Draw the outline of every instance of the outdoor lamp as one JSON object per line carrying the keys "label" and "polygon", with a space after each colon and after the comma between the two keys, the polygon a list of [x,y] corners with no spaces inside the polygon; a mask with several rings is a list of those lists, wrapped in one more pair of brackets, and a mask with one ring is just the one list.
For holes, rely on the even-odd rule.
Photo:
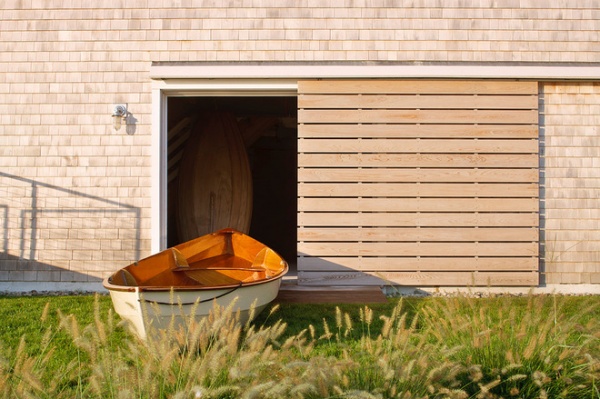
{"label": "outdoor lamp", "polygon": [[113,121],[113,128],[118,131],[121,128],[122,122],[128,122],[126,121],[127,113],[127,108],[125,104],[117,104],[119,105],[115,105],[113,111],[112,115]]}

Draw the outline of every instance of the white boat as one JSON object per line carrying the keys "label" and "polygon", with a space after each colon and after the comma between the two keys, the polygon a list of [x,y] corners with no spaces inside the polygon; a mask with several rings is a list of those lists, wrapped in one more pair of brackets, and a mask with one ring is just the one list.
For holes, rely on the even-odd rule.
{"label": "white boat", "polygon": [[119,270],[103,281],[103,286],[109,290],[115,311],[124,319],[130,322],[136,332],[142,339],[146,338],[150,329],[166,329],[174,319],[176,328],[185,324],[192,315],[197,319],[207,316],[215,305],[226,307],[233,303],[233,312],[240,312],[240,322],[244,323],[257,314],[276,298],[280,288],[281,280],[288,270],[287,262],[274,251],[251,237],[232,229],[223,229],[165,250]]}

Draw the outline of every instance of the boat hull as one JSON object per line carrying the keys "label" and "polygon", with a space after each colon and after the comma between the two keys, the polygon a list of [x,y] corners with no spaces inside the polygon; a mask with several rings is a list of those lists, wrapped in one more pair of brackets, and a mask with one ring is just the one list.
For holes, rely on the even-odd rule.
{"label": "boat hull", "polygon": [[208,316],[215,306],[227,308],[232,305],[232,311],[240,314],[240,322],[244,323],[257,314],[277,296],[282,278],[288,271],[288,263],[269,247],[238,231],[228,228],[196,238],[143,259],[115,272],[103,282],[104,287],[109,290],[116,313],[133,325],[134,331],[144,340],[152,329],[167,329],[174,322],[176,328],[187,326],[192,317],[197,319]]}
{"label": "boat hull", "polygon": [[146,339],[153,330],[165,330],[169,328],[180,329],[186,329],[192,319],[198,321],[207,316],[216,306],[227,307],[233,304],[232,310],[234,314],[239,312],[239,321],[243,324],[253,319],[270,303],[277,297],[282,279],[275,279],[263,283],[235,288],[203,290],[141,290],[137,287],[133,290],[127,291],[109,288],[110,294],[116,313],[129,324],[141,339]]}
{"label": "boat hull", "polygon": [[194,129],[183,153],[179,173],[179,183],[177,201],[177,220],[179,240],[186,241],[223,228],[232,228],[247,234],[250,228],[252,212],[252,174],[243,139],[234,114],[214,112],[209,116],[200,118]]}

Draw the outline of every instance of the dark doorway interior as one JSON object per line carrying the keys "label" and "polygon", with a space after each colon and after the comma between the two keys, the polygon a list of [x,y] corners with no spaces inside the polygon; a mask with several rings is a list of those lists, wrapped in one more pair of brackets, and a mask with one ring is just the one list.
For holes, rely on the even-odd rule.
{"label": "dark doorway interior", "polygon": [[249,234],[275,250],[287,260],[290,265],[291,271],[295,273],[297,229],[297,97],[169,97],[168,102],[168,173],[169,177],[168,192],[167,245],[172,246],[180,242],[177,232],[177,216],[176,203],[178,182],[178,165],[187,140],[195,123],[202,123],[201,118],[208,112],[230,112],[234,114],[243,134],[252,173],[253,189],[253,204],[251,225]]}

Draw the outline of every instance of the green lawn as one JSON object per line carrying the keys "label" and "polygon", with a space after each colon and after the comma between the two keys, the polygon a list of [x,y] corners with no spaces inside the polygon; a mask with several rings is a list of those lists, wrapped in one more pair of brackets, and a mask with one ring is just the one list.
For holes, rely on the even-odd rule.
{"label": "green lawn", "polygon": [[108,296],[64,296],[0,297],[0,397],[97,398],[389,398],[600,398],[600,296],[538,296],[483,298],[392,298],[387,304],[359,305],[322,305],[282,304],[266,310],[249,326],[242,328],[231,314],[215,315],[187,333],[163,332],[161,339],[141,343],[122,326]]}

